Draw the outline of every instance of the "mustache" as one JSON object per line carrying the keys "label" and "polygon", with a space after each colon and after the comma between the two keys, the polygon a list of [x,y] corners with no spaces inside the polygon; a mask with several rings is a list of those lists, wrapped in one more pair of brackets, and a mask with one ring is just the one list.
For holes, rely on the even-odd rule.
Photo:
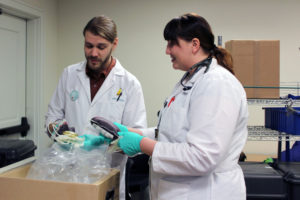
{"label": "mustache", "polygon": [[102,59],[96,58],[98,57],[88,56],[87,59],[90,60],[96,60],[102,62]]}

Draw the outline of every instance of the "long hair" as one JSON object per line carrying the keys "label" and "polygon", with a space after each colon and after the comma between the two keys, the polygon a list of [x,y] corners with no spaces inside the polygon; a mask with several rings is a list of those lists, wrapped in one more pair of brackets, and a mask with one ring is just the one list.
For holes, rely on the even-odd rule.
{"label": "long hair", "polygon": [[174,44],[178,44],[178,38],[182,39],[186,41],[191,41],[195,38],[198,38],[200,42],[200,46],[202,47],[203,51],[216,58],[218,63],[218,64],[222,66],[228,70],[234,75],[233,66],[233,62],[232,57],[229,52],[224,49],[225,48],[217,47],[214,43],[214,34],[213,34],[210,26],[206,20],[202,17],[196,14],[192,13],[188,13],[173,19],[167,24],[164,30],[164,36],[165,40],[169,41]]}

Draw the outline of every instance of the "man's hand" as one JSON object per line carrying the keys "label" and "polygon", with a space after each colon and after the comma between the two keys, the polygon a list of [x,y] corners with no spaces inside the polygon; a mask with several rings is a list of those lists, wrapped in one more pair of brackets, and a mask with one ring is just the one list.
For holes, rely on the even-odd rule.
{"label": "man's hand", "polygon": [[73,127],[69,127],[67,121],[65,120],[59,120],[55,122],[49,124],[47,131],[48,136],[52,138],[53,137],[55,138],[56,136],[61,135],[66,131],[70,131],[75,132],[75,128]]}
{"label": "man's hand", "polygon": [[105,138],[105,137],[101,135],[97,136],[93,135],[85,134],[81,136],[78,137],[83,138],[84,138],[84,143],[82,147],[80,147],[88,151],[92,151],[91,150],[96,148],[105,143],[109,144],[111,141],[111,139]]}

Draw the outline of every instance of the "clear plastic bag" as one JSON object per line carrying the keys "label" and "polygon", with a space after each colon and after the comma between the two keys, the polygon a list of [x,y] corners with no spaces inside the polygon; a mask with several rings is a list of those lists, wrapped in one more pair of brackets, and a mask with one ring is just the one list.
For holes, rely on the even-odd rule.
{"label": "clear plastic bag", "polygon": [[27,178],[43,180],[49,180],[69,182],[86,183],[93,183],[99,180],[110,172],[112,154],[107,151],[108,145],[101,145],[97,148],[90,151],[85,150],[80,148],[66,148],[56,143],[54,143],[47,151],[34,162],[29,171]]}

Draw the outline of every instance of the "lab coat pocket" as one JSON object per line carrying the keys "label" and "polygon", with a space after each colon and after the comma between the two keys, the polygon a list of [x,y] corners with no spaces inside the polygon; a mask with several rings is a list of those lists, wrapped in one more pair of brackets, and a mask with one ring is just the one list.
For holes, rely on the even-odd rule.
{"label": "lab coat pocket", "polygon": [[110,120],[118,122],[121,122],[122,117],[125,107],[125,102],[123,101],[112,101],[106,104],[104,109],[108,110],[107,111],[108,117],[109,115]]}
{"label": "lab coat pocket", "polygon": [[[245,186],[243,173],[241,169],[237,168],[232,170],[221,172],[217,172],[213,174],[214,182],[213,180],[214,184],[212,186],[212,199],[221,200],[225,199],[236,200],[245,200],[246,198],[246,188]],[[223,194],[222,198],[221,196],[220,198],[219,194]]]}
{"label": "lab coat pocket", "polygon": [[186,114],[186,109],[183,108],[175,105],[165,109],[168,109],[163,113],[162,114],[162,118],[159,130],[162,133],[172,142],[181,142],[185,140],[185,137],[181,136],[182,132],[186,132],[185,128],[186,130],[187,128],[185,127],[186,123],[185,120],[187,119]]}
{"label": "lab coat pocket", "polygon": [[159,181],[158,190],[158,200],[173,200],[178,199],[183,200],[187,199],[188,195],[189,186],[188,184],[173,182],[168,181],[160,179],[162,180]]}

